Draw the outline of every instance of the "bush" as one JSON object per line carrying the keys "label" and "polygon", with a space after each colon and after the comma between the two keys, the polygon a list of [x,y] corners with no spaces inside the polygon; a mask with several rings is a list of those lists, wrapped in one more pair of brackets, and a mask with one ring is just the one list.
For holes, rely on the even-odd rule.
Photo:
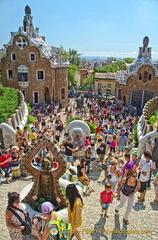
{"label": "bush", "polygon": [[87,124],[90,128],[91,133],[95,133],[95,131],[96,127],[97,127],[95,123],[86,121]]}
{"label": "bush", "polygon": [[5,122],[7,118],[9,118],[14,112],[17,108],[19,104],[19,96],[17,91],[13,88],[1,87],[0,90],[0,123],[3,122]]}
{"label": "bush", "polygon": [[67,125],[71,122],[75,120],[82,120],[82,118],[76,117],[71,117],[66,120],[66,125]]}
{"label": "bush", "polygon": [[36,120],[35,119],[33,116],[28,115],[27,118],[27,123],[28,125],[31,124],[35,123]]}
{"label": "bush", "polygon": [[137,129],[137,125],[135,125],[133,132],[132,139],[133,137],[134,143],[134,147],[138,147],[138,142]]}
{"label": "bush", "polygon": [[151,125],[151,126],[155,126],[154,125],[157,120],[158,112],[158,110],[155,110],[153,114],[149,119],[149,121]]}
{"label": "bush", "polygon": [[32,108],[31,108],[29,103],[26,103],[28,110],[29,115],[32,110]]}

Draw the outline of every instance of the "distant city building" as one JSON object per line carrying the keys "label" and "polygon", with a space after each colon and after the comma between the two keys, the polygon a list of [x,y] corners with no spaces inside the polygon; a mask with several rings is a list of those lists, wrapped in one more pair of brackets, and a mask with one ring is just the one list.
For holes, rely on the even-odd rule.
{"label": "distant city building", "polygon": [[115,87],[116,83],[115,80],[117,73],[113,73],[109,72],[107,73],[99,72],[95,72],[94,85],[95,92],[101,93],[103,94],[108,93],[112,95],[115,95]]}
{"label": "distant city building", "polygon": [[138,57],[130,64],[126,64],[126,71],[120,71],[117,73],[116,80],[116,97],[115,99],[117,103],[128,105],[136,106],[142,108],[148,100],[158,95],[158,67],[157,63],[154,63],[151,58],[151,49],[152,48],[148,47],[149,40],[148,36],[143,39],[143,47],[139,47]]}
{"label": "distant city building", "polygon": [[51,103],[54,101],[60,101],[62,105],[67,104],[68,100],[67,96],[68,94],[68,73],[67,69],[69,64],[67,60],[61,56],[58,48],[49,46],[45,41],[45,37],[39,35],[39,28],[34,28],[31,14],[31,10],[29,6],[26,6],[25,10],[25,14],[23,22],[23,26],[18,28],[20,29],[16,32],[11,32],[11,38],[8,44],[4,45],[5,50],[0,60],[0,64],[2,72],[2,81],[3,85],[9,87],[13,87],[22,91],[25,97],[25,100],[30,103]]}

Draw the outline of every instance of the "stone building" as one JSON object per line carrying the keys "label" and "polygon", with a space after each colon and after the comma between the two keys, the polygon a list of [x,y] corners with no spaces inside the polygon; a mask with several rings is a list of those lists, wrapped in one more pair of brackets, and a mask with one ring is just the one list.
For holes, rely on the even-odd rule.
{"label": "stone building", "polygon": [[54,101],[60,101],[63,106],[68,103],[68,76],[67,78],[68,71],[67,71],[69,63],[64,57],[62,57],[58,48],[50,46],[45,42],[45,37],[40,36],[38,28],[34,28],[31,14],[31,10],[29,6],[25,6],[25,14],[23,22],[23,26],[18,28],[20,29],[16,32],[11,32],[11,38],[8,44],[4,45],[5,49],[0,61],[1,65],[3,86],[9,87],[13,87],[22,91],[25,97],[25,101],[31,103],[51,103]]}
{"label": "stone building", "polygon": [[122,104],[123,103],[126,105],[136,106],[142,108],[148,100],[158,95],[158,64],[154,62],[153,61],[151,57],[151,49],[152,48],[148,47],[149,42],[149,38],[145,37],[143,40],[143,47],[139,47],[138,57],[130,64],[126,64],[126,71],[121,71],[117,73],[116,80],[116,86],[115,99],[118,104]]}
{"label": "stone building", "polygon": [[95,92],[102,93],[102,94],[104,93],[108,93],[112,95],[115,95],[115,89],[116,81],[115,83],[116,73],[110,73],[112,72],[105,73],[99,72],[95,72],[94,85]]}

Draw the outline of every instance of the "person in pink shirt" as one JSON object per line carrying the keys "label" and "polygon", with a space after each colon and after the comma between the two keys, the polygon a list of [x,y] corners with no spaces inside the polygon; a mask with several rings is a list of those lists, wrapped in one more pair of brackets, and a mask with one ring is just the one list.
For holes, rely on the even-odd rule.
{"label": "person in pink shirt", "polygon": [[114,194],[111,188],[112,188],[112,184],[110,183],[105,183],[105,190],[101,192],[100,193],[100,202],[102,209],[103,214],[104,212],[104,216],[108,218],[109,216],[107,215],[107,211],[110,205],[111,202],[112,204],[112,197],[116,197],[118,196]]}
{"label": "person in pink shirt", "polygon": [[115,153],[116,152],[117,142],[116,134],[115,133],[112,137],[112,141],[110,143],[110,152],[113,153],[111,152]]}
{"label": "person in pink shirt", "polygon": [[86,136],[86,139],[84,141],[84,148],[86,148],[90,146],[91,144],[90,136]]}

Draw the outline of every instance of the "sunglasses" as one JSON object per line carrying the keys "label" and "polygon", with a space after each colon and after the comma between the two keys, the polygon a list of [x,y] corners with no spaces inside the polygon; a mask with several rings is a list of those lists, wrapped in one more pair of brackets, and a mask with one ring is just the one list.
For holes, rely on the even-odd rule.
{"label": "sunglasses", "polygon": [[138,176],[136,175],[131,176],[134,177],[134,178]]}

